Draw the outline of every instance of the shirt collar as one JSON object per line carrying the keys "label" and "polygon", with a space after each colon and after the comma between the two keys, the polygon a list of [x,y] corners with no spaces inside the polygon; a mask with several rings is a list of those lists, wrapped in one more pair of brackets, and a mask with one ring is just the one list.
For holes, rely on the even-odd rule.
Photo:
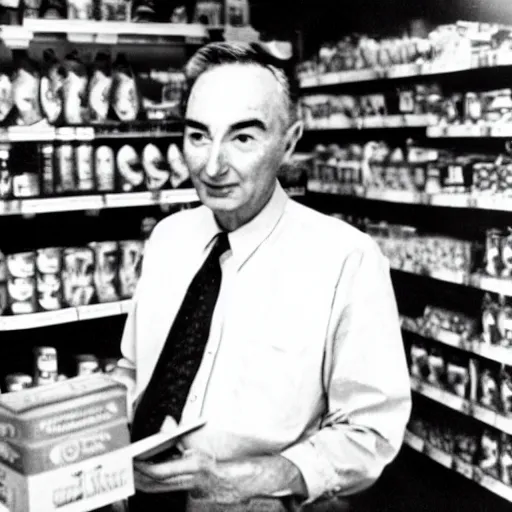
{"label": "shirt collar", "polygon": [[[228,234],[229,241],[234,257],[237,261],[240,267],[269,235],[273,231],[283,214],[288,200],[288,196],[277,181],[274,191],[269,201],[256,217],[236,230]],[[205,240],[205,249],[211,244],[216,235],[222,231],[215,218],[212,211],[208,209],[204,225],[206,235]]]}

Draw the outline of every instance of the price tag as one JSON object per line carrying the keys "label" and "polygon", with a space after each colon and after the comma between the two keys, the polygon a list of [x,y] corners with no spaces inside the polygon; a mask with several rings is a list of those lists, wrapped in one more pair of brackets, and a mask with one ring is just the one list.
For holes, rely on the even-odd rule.
{"label": "price tag", "polygon": [[468,400],[463,400],[461,406],[461,412],[469,416],[473,416],[474,414],[474,408],[472,403]]}
{"label": "price tag", "polygon": [[445,136],[445,128],[441,126],[429,126],[427,129],[427,137],[434,138],[439,138]]}
{"label": "price tag", "polygon": [[119,302],[114,302],[110,303],[98,304],[95,305],[81,306],[77,308],[78,320],[83,320],[106,317],[113,316],[121,314],[121,307]]}
{"label": "price tag", "polygon": [[473,480],[476,482],[480,484],[483,480],[484,478],[484,474],[481,468],[475,466],[473,470]]}
{"label": "price tag", "polygon": [[452,469],[456,472],[469,479],[473,479],[474,466],[472,464],[465,461],[455,456],[452,461]]}
{"label": "price tag", "polygon": [[150,191],[151,202],[152,201],[156,203],[160,203],[162,194],[162,191],[158,189],[159,190],[154,190]]}
{"label": "price tag", "polygon": [[432,459],[433,459],[434,448],[427,442],[425,442],[423,450],[423,453],[428,457]]}
{"label": "price tag", "polygon": [[111,45],[109,46],[117,45],[119,39],[118,34],[101,33],[97,33],[95,38],[95,42],[98,44]]}
{"label": "price tag", "polygon": [[499,414],[496,415],[495,425],[497,429],[510,435],[512,435],[512,417],[507,417],[503,415]]}

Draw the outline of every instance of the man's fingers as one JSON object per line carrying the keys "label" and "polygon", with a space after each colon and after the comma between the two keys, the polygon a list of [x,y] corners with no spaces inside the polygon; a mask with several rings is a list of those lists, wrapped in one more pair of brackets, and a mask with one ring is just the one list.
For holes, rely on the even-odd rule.
{"label": "man's fingers", "polygon": [[158,493],[180,491],[190,490],[194,488],[195,480],[195,475],[182,475],[173,477],[165,481],[155,480],[151,479],[144,475],[136,471],[135,474],[135,485],[138,490],[147,493]]}
{"label": "man's fingers", "polygon": [[213,463],[213,459],[203,454],[189,452],[187,455],[180,458],[156,464],[141,462],[135,462],[135,468],[148,477],[153,479],[162,481],[167,480],[173,477],[188,474],[193,474],[210,467]]}

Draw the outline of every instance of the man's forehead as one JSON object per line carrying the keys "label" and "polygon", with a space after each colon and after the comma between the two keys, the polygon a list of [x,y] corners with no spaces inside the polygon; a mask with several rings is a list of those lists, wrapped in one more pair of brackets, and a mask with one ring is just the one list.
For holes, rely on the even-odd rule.
{"label": "man's forehead", "polygon": [[206,72],[198,78],[192,89],[187,108],[187,115],[192,116],[212,114],[216,111],[222,113],[223,117],[231,113],[235,115],[243,111],[269,113],[283,106],[284,98],[281,86],[271,71],[260,66],[248,64],[230,64],[216,67]]}

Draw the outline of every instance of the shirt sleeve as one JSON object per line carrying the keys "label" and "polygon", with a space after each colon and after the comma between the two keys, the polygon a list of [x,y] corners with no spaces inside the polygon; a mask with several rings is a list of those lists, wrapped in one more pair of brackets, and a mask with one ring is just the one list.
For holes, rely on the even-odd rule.
{"label": "shirt sleeve", "polygon": [[392,461],[400,449],[411,408],[410,384],[395,298],[391,282],[388,262],[374,242],[365,236],[364,247],[348,256],[341,270],[334,298],[325,358],[324,385],[326,393],[327,409],[319,430],[309,437],[286,449],[282,454],[300,469],[308,489],[309,502],[323,495],[350,495],[363,490],[374,483],[386,465]]}

